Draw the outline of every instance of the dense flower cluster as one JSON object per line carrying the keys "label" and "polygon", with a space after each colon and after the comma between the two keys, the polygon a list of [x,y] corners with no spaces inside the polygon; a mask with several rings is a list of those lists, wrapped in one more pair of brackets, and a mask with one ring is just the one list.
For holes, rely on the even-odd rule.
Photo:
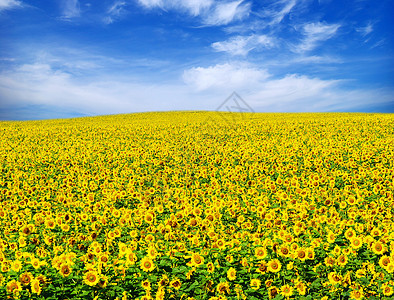
{"label": "dense flower cluster", "polygon": [[150,113],[58,120],[0,123],[0,299],[280,299],[391,299],[394,295],[394,226],[393,221],[394,199],[394,116],[382,114],[220,114],[213,112],[172,112],[168,113]]}

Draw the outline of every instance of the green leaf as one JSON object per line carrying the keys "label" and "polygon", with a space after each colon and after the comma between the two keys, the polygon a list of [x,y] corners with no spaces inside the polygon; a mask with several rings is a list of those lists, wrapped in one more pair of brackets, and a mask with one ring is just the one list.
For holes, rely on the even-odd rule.
{"label": "green leaf", "polygon": [[199,286],[199,282],[197,281],[193,282],[186,290],[185,288],[185,292],[189,292],[193,290],[194,289]]}

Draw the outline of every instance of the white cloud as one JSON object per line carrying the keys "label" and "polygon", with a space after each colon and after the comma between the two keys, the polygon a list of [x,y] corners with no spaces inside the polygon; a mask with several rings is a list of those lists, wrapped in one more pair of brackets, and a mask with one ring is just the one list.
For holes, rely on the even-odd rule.
{"label": "white cloud", "polygon": [[221,1],[221,2],[210,0],[138,0],[139,4],[149,9],[160,8],[164,10],[174,9],[175,10],[184,11],[194,16],[200,16],[204,24],[213,26],[224,25],[228,24],[233,21],[242,19],[249,15],[251,7],[251,3],[244,3],[244,0],[232,1]]}
{"label": "white cloud", "polygon": [[123,14],[125,13],[125,9],[123,8],[128,4],[124,1],[115,1],[109,8],[107,12],[108,15],[103,19],[104,23],[109,24],[113,23],[113,22]]}
{"label": "white cloud", "polygon": [[78,0],[63,0],[63,18],[68,19],[81,16],[80,15],[80,4]]}
{"label": "white cloud", "polygon": [[233,37],[226,41],[213,43],[211,46],[215,51],[222,52],[226,52],[232,55],[240,55],[244,56],[254,49],[259,48],[272,48],[275,44],[274,39],[266,35],[253,35],[255,34],[247,36],[237,36]]}
{"label": "white cloud", "polygon": [[291,49],[295,52],[303,52],[310,51],[317,47],[319,43],[327,40],[333,37],[337,32],[341,25],[339,24],[331,24],[329,25],[318,22],[316,23],[308,23],[303,26],[303,31],[304,37],[300,43]]}
{"label": "white cloud", "polygon": [[268,77],[268,73],[264,70],[257,69],[244,63],[227,63],[223,64],[219,64],[205,68],[201,67],[192,68],[183,72],[183,79],[185,83],[197,91],[203,91],[209,89],[227,89],[229,88],[234,90],[239,89],[243,89],[249,87],[251,88]]}
{"label": "white cloud", "polygon": [[370,22],[367,26],[363,27],[356,28],[357,33],[358,32],[364,37],[371,33],[373,30],[373,26]]}
{"label": "white cloud", "polygon": [[271,20],[270,25],[273,25],[278,24],[282,21],[285,16],[289,14],[296,4],[297,2],[296,0],[292,0],[288,1],[289,0],[285,0],[283,1],[279,1],[280,4],[284,4],[284,5],[281,10],[277,11],[272,11],[271,14],[272,22]]}
{"label": "white cloud", "polygon": [[147,8],[153,8],[158,7],[162,9],[170,9],[181,10],[186,11],[192,15],[196,16],[200,14],[204,10],[212,6],[214,2],[213,0],[137,0],[140,4]]}
{"label": "white cloud", "polygon": [[108,114],[154,110],[189,109],[181,100],[191,98],[184,85],[157,85],[138,82],[130,77],[118,78],[113,77],[109,80],[105,75],[97,80],[87,81],[81,81],[69,74],[59,70],[55,70],[51,65],[44,63],[35,63],[21,66],[16,69],[0,73],[0,109],[2,117],[6,116],[5,109],[11,110],[15,107],[35,106],[55,108],[58,112],[71,111],[86,115]]}
{"label": "white cloud", "polygon": [[139,3],[144,6],[148,8],[159,7],[163,7],[163,1],[161,0],[138,0]]}
{"label": "white cloud", "polygon": [[277,1],[271,1],[271,4],[264,6],[264,9],[254,13],[260,17],[259,27],[263,28],[269,26],[273,26],[281,23],[284,18],[289,14],[290,14],[293,9],[298,3],[301,0],[281,0]]}
{"label": "white cloud", "polygon": [[22,6],[22,3],[20,1],[12,0],[0,0],[0,11],[5,10],[16,8]]}
{"label": "white cloud", "polygon": [[216,6],[210,14],[206,16],[204,22],[208,25],[225,25],[235,20],[240,20],[244,18],[249,15],[251,8],[251,3],[242,3],[245,1],[241,0],[240,1],[236,1],[225,3],[220,3],[216,5]]}
{"label": "white cloud", "polygon": [[199,67],[190,69],[185,71],[183,77],[184,82],[196,91],[204,95],[217,94],[226,94],[236,90],[255,111],[320,111],[353,110],[361,109],[367,106],[393,103],[393,90],[385,89],[366,89],[346,90],[340,86],[346,82],[339,80],[324,80],[297,74],[288,74],[280,78],[275,78],[270,75],[267,70],[258,68],[254,66],[240,63],[229,63],[225,64],[212,66],[205,68]]}
{"label": "white cloud", "polygon": [[[89,115],[168,110],[200,110],[215,109],[232,91],[237,91],[246,102],[256,111],[316,111],[339,110],[354,110],[368,106],[393,103],[393,90],[364,89],[346,90],[340,87],[343,82],[335,80],[324,80],[296,74],[290,74],[277,78],[271,76],[266,70],[253,65],[240,62],[233,62],[205,67],[198,67],[185,70],[182,77],[183,81],[174,80],[170,83],[161,83],[153,84],[142,81],[129,74],[119,76],[105,72],[83,80],[54,66],[47,62],[39,62],[23,65],[0,72],[0,118],[7,118],[7,112],[20,108],[38,107],[40,111],[47,109],[59,112],[75,112],[85,115]],[[35,117],[26,112],[27,117]]]}
{"label": "white cloud", "polygon": [[314,55],[310,56],[301,56],[289,61],[289,63],[307,63],[305,64],[311,63],[316,64],[326,64],[339,63],[343,63],[343,60],[339,58],[335,57],[327,56],[321,56]]}

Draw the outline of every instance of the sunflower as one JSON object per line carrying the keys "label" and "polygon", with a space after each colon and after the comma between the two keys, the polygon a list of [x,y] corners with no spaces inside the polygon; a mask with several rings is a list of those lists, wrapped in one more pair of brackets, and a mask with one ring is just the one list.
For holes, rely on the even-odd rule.
{"label": "sunflower", "polygon": [[196,219],[195,218],[191,218],[188,223],[189,225],[189,226],[193,227],[197,225],[198,223]]}
{"label": "sunflower", "polygon": [[142,288],[146,290],[151,290],[151,284],[147,278],[146,280],[144,280],[141,284]]}
{"label": "sunflower", "polygon": [[341,276],[334,272],[330,272],[328,275],[328,277],[330,284],[335,285],[339,283],[340,283],[341,280]]}
{"label": "sunflower", "polygon": [[231,267],[232,268],[228,269],[227,274],[227,278],[231,281],[235,280],[236,278],[236,271],[235,269]]}
{"label": "sunflower", "polygon": [[296,252],[296,258],[300,259],[301,261],[305,261],[307,258],[307,254],[304,248],[298,248]]}
{"label": "sunflower", "polygon": [[381,236],[382,233],[380,229],[375,227],[375,228],[372,229],[371,234],[373,237],[377,237]]}
{"label": "sunflower", "polygon": [[336,245],[333,250],[333,252],[335,256],[339,256],[340,255],[342,251],[341,247],[340,247],[337,245]]}
{"label": "sunflower", "polygon": [[306,258],[310,260],[313,260],[315,257],[315,253],[313,248],[307,248],[306,251]]}
{"label": "sunflower", "polygon": [[289,297],[293,295],[293,287],[292,287],[287,284],[283,286],[282,286],[280,290],[281,294],[285,297]]}
{"label": "sunflower", "polygon": [[31,284],[31,292],[35,294],[40,295],[40,294],[42,290],[41,286],[40,285],[40,281],[36,278],[32,280],[30,284]]}
{"label": "sunflower", "polygon": [[179,290],[180,289],[182,284],[180,280],[181,279],[179,279],[175,277],[170,283],[169,285],[173,288],[177,290]]}
{"label": "sunflower", "polygon": [[382,268],[386,269],[387,267],[390,263],[390,257],[386,255],[383,255],[379,260],[379,264]]}
{"label": "sunflower", "polygon": [[151,243],[155,241],[155,237],[151,234],[147,234],[149,235],[146,235],[145,240],[147,243]]}
{"label": "sunflower", "polygon": [[22,291],[22,287],[20,282],[15,280],[10,280],[12,281],[8,282],[6,287],[7,293],[12,293],[17,294],[21,292]]}
{"label": "sunflower", "polygon": [[60,268],[59,272],[63,277],[67,277],[71,274],[72,270],[70,266],[66,264],[62,264]]}
{"label": "sunflower", "polygon": [[364,269],[360,269],[356,271],[355,274],[356,278],[366,277],[366,270]]}
{"label": "sunflower", "polygon": [[380,255],[381,255],[386,252],[386,248],[384,244],[383,244],[379,241],[372,243],[372,250],[375,254]]}
{"label": "sunflower", "polygon": [[33,274],[29,272],[25,272],[23,273],[19,276],[19,280],[22,284],[24,286],[28,286],[32,280],[33,278]]}
{"label": "sunflower", "polygon": [[156,300],[164,300],[165,298],[165,289],[163,287],[159,287],[156,294]]}
{"label": "sunflower", "polygon": [[384,283],[381,288],[384,296],[389,296],[393,295],[394,292],[392,287],[387,284],[389,283]]}
{"label": "sunflower", "polygon": [[296,288],[298,293],[301,295],[305,295],[306,293],[306,285],[302,282],[300,282],[296,284]]}
{"label": "sunflower", "polygon": [[149,224],[152,224],[154,220],[154,215],[151,213],[149,212],[145,214],[144,217],[144,221]]}
{"label": "sunflower", "polygon": [[286,245],[282,245],[279,249],[279,253],[281,256],[288,257],[290,256],[290,250],[288,246]]}
{"label": "sunflower", "polygon": [[126,253],[128,249],[126,244],[122,242],[120,242],[118,243],[119,253],[119,257],[123,257]]}
{"label": "sunflower", "polygon": [[349,196],[346,200],[349,205],[355,205],[357,202],[355,197],[353,196]]}
{"label": "sunflower", "polygon": [[352,228],[348,228],[345,232],[344,234],[347,239],[350,240],[355,237],[356,237],[356,233]]}
{"label": "sunflower", "polygon": [[254,252],[257,259],[264,259],[267,255],[267,251],[265,247],[259,247],[255,248]]}
{"label": "sunflower", "polygon": [[104,264],[105,265],[108,263],[109,259],[108,254],[104,253],[100,255],[99,258],[100,263]]}
{"label": "sunflower", "polygon": [[129,265],[134,265],[136,263],[137,259],[137,258],[136,254],[132,251],[127,251],[126,254],[126,264]]}
{"label": "sunflower", "polygon": [[161,287],[165,286],[169,284],[169,280],[167,275],[165,274],[164,273],[158,283],[158,286]]}
{"label": "sunflower", "polygon": [[216,290],[219,294],[224,295],[227,291],[228,295],[230,292],[229,287],[229,283],[226,281],[222,282],[221,282],[217,285]]}
{"label": "sunflower", "polygon": [[348,259],[347,255],[344,254],[340,255],[337,259],[337,261],[338,265],[343,266],[345,266],[347,264],[348,260]]}
{"label": "sunflower", "polygon": [[224,240],[222,239],[218,239],[216,243],[219,249],[224,250],[226,248],[226,244]]}
{"label": "sunflower", "polygon": [[98,283],[100,279],[98,273],[96,271],[92,270],[87,272],[86,272],[84,276],[84,283],[90,286],[94,286]]}
{"label": "sunflower", "polygon": [[274,259],[269,261],[267,267],[268,267],[268,271],[276,273],[280,271],[281,270],[281,266],[282,266],[279,260],[278,259]]}
{"label": "sunflower", "polygon": [[140,265],[142,270],[146,272],[149,272],[154,270],[155,266],[153,262],[150,257],[144,257],[141,261]]}
{"label": "sunflower", "polygon": [[197,253],[193,253],[191,258],[191,262],[192,266],[196,266],[197,267],[203,264],[204,262],[204,257],[203,257]]}
{"label": "sunflower", "polygon": [[233,255],[227,255],[226,257],[226,261],[231,264],[232,263],[234,262],[234,258]]}
{"label": "sunflower", "polygon": [[355,250],[357,250],[361,248],[363,244],[363,242],[361,238],[354,236],[356,237],[351,238],[350,241],[350,246]]}
{"label": "sunflower", "polygon": [[268,288],[268,291],[269,299],[272,299],[276,297],[279,293],[279,291],[277,287],[273,286],[272,286]]}
{"label": "sunflower", "polygon": [[25,225],[25,226],[21,228],[21,233],[25,236],[27,236],[31,234],[32,232],[31,227],[27,225]]}
{"label": "sunflower", "polygon": [[22,262],[18,260],[14,260],[16,261],[12,261],[11,264],[11,269],[16,272],[19,272],[22,268]]}
{"label": "sunflower", "polygon": [[362,289],[357,289],[359,290],[352,290],[350,293],[350,298],[355,300],[362,299],[364,298],[364,294]]}
{"label": "sunflower", "polygon": [[268,269],[268,267],[266,261],[261,261],[263,262],[260,262],[257,266],[256,272],[259,273],[263,274],[267,273]]}
{"label": "sunflower", "polygon": [[251,279],[250,286],[252,289],[257,290],[260,288],[261,284],[261,280],[257,278],[253,278],[255,279]]}
{"label": "sunflower", "polygon": [[391,274],[392,273],[394,272],[394,261],[393,261],[389,263],[386,268],[386,271]]}
{"label": "sunflower", "polygon": [[154,246],[152,244],[147,250],[147,255],[154,260],[157,257],[158,253]]}
{"label": "sunflower", "polygon": [[327,256],[324,260],[326,266],[332,267],[335,263],[335,259],[333,257],[329,256]]}
{"label": "sunflower", "polygon": [[99,280],[97,284],[100,288],[103,288],[107,287],[108,283],[108,277],[104,275],[101,275]]}
{"label": "sunflower", "polygon": [[210,261],[207,265],[207,269],[208,273],[212,273],[211,274],[214,272],[215,268],[214,264],[211,262]]}
{"label": "sunflower", "polygon": [[289,244],[291,244],[293,242],[294,238],[292,235],[288,234],[285,236],[285,242]]}

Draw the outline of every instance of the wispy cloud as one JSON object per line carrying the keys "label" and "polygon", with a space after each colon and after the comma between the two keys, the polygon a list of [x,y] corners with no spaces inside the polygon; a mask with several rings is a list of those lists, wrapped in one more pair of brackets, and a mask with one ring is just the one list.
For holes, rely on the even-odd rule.
{"label": "wispy cloud", "polygon": [[276,44],[273,38],[266,35],[257,35],[253,34],[248,36],[237,36],[233,37],[226,41],[213,43],[211,46],[215,51],[222,52],[226,52],[232,55],[239,55],[244,56],[254,49],[259,48],[271,48]]}
{"label": "wispy cloud", "polygon": [[186,12],[193,16],[199,16],[203,24],[213,26],[226,25],[236,20],[240,20],[248,16],[251,10],[251,3],[245,2],[244,0],[232,1],[221,1],[221,2],[210,0],[138,0],[139,4],[149,9],[158,8],[165,10],[173,9]]}
{"label": "wispy cloud", "polygon": [[23,6],[22,5],[22,3],[20,1],[12,0],[0,0],[0,11],[7,10],[19,7]]}
{"label": "wispy cloud", "polygon": [[308,63],[317,64],[326,64],[339,63],[343,63],[343,60],[339,58],[335,57],[327,56],[323,56],[314,55],[310,56],[301,56],[297,57],[292,60],[291,59],[288,63],[292,64],[293,63],[301,63],[310,64]]}
{"label": "wispy cloud", "polygon": [[381,39],[379,40],[370,47],[370,49],[376,48],[381,46],[385,44],[386,42],[386,40],[385,39]]}
{"label": "wispy cloud", "polygon": [[105,24],[111,24],[123,14],[127,11],[125,9],[124,7],[128,4],[124,1],[116,1],[108,8],[107,15],[104,19],[103,18]]}
{"label": "wispy cloud", "polygon": [[263,9],[253,13],[261,19],[260,26],[262,27],[273,26],[281,23],[284,18],[290,13],[300,0],[281,0],[277,1],[274,1]]}
{"label": "wispy cloud", "polygon": [[356,28],[357,33],[358,32],[364,37],[371,33],[373,30],[373,26],[370,22],[368,25],[364,27],[360,27]]}
{"label": "wispy cloud", "polygon": [[202,13],[206,9],[210,7],[214,4],[214,0],[137,0],[141,5],[147,8],[154,8],[158,7],[165,10],[169,9],[173,9],[177,10],[186,11],[192,15],[196,16]]}
{"label": "wispy cloud", "polygon": [[62,18],[67,19],[75,18],[80,16],[80,4],[78,0],[63,0],[62,7]]}
{"label": "wispy cloud", "polygon": [[302,32],[304,36],[300,43],[292,48],[292,51],[299,53],[310,51],[316,48],[320,43],[325,41],[333,37],[337,32],[341,25],[339,24],[324,24],[320,22],[315,23],[310,23],[303,25]]}
{"label": "wispy cloud", "polygon": [[286,15],[288,15],[293,8],[296,4],[297,2],[296,0],[292,0],[288,1],[289,0],[284,0],[282,1],[278,1],[279,6],[280,5],[285,5],[279,10],[272,10],[270,13],[272,20],[270,23],[270,25],[272,25],[279,24],[283,19]]}
{"label": "wispy cloud", "polygon": [[251,8],[251,3],[246,3],[242,0],[239,1],[235,1],[226,3],[220,3],[215,6],[212,12],[205,16],[204,21],[207,25],[225,25],[235,20],[240,20],[244,18],[249,15]]}

